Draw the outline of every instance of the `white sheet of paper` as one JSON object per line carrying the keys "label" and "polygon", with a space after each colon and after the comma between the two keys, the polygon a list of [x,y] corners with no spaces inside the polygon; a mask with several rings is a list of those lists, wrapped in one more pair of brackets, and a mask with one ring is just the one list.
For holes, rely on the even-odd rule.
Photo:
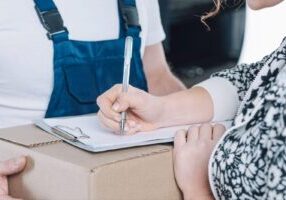
{"label": "white sheet of paper", "polygon": [[[96,115],[91,115],[89,116],[83,116],[67,118],[52,118],[43,120],[44,123],[51,127],[60,125],[61,126],[68,127],[73,129],[79,127],[82,131],[82,132],[90,137],[90,139],[80,139],[80,141],[86,145],[90,146],[94,148],[106,148],[114,146],[129,146],[127,145],[133,146],[132,144],[142,144],[157,140],[160,144],[160,140],[165,141],[169,139],[172,141],[175,135],[176,131],[183,129],[188,129],[191,125],[185,126],[180,126],[160,129],[148,132],[141,132],[131,136],[123,136],[112,133],[112,131],[105,128],[101,125]],[[222,122],[226,127],[230,127],[230,122]]]}

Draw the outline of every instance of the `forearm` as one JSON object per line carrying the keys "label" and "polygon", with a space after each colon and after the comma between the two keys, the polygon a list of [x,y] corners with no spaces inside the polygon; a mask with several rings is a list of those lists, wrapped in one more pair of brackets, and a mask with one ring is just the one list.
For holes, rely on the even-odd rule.
{"label": "forearm", "polygon": [[143,62],[144,70],[147,80],[149,91],[149,93],[153,94],[158,96],[165,95],[185,89],[186,89],[182,82],[177,78],[174,75],[171,71],[167,62],[166,59],[164,52],[163,47],[161,43],[160,43],[146,47],[145,54],[144,52]]}
{"label": "forearm", "polygon": [[149,93],[159,96],[166,95],[186,89],[186,86],[166,67],[162,67],[160,71],[154,72],[153,73],[148,75],[147,78]]}
{"label": "forearm", "polygon": [[214,113],[212,98],[209,94],[204,88],[200,87],[193,87],[193,88],[179,92],[175,93],[162,97],[160,97],[162,101],[162,112],[160,116],[159,123],[159,127],[166,127],[170,126],[191,124],[208,122],[212,120]]}

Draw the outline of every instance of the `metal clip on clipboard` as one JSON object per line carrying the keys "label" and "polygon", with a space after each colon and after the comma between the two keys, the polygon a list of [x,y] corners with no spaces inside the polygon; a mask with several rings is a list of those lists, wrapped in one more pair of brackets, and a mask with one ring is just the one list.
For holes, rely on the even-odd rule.
{"label": "metal clip on clipboard", "polygon": [[78,127],[72,128],[65,126],[60,125],[56,125],[56,126],[51,127],[52,132],[69,141],[73,142],[77,142],[81,139],[89,139],[90,137],[88,135],[84,134],[82,130]]}

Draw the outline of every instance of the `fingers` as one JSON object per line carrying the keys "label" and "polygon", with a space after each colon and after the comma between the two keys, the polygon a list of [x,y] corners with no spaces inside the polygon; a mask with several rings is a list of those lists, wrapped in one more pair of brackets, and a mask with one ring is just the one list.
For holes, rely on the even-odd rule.
{"label": "fingers", "polygon": [[200,130],[199,126],[195,125],[193,126],[191,126],[188,131],[187,140],[189,142],[193,141],[197,141],[199,138],[199,130]]}
{"label": "fingers", "polygon": [[17,158],[16,158],[6,161],[0,163],[0,175],[2,176],[6,176],[10,175],[15,174],[22,171],[24,168],[26,164],[26,158],[25,156],[21,156]]}
{"label": "fingers", "polygon": [[143,105],[145,105],[141,102],[144,101],[144,96],[146,100],[148,94],[141,90],[135,88],[129,85],[129,89],[128,93],[122,93],[122,85],[116,85],[107,91],[103,94],[97,99],[97,103],[102,113],[108,118],[115,121],[119,122],[120,120],[120,112],[126,111],[130,108],[136,108]]}
{"label": "fingers", "polygon": [[112,107],[116,100],[120,95],[121,93],[120,86],[118,85],[116,85],[109,90],[107,91],[97,98],[97,104],[102,112],[104,113],[107,118],[108,116],[108,118],[119,122],[120,120],[120,114],[116,111]]}
{"label": "fingers", "polygon": [[0,176],[0,198],[2,200],[1,197],[4,195],[8,195],[8,180],[6,176]]}
{"label": "fingers", "polygon": [[215,126],[214,124],[213,130],[213,134],[212,138],[214,141],[218,141],[222,136],[225,132],[226,130],[224,126],[220,124],[216,124]]}
{"label": "fingers", "polygon": [[222,125],[218,124],[214,125],[210,124],[204,124],[200,126],[191,126],[188,132],[187,139],[188,143],[189,142],[200,140],[211,140],[218,141],[221,137],[225,131],[225,127]]}
{"label": "fingers", "polygon": [[138,107],[143,106],[145,101],[148,99],[148,95],[151,95],[143,91],[135,88],[131,88],[128,93],[121,93],[118,97],[116,101],[113,106],[113,109],[117,112],[122,112],[127,110],[128,109],[138,109]]}
{"label": "fingers", "polygon": [[[99,111],[97,115],[102,124],[107,128],[112,129],[112,131],[116,132],[114,133],[119,133],[120,128],[119,123],[120,119],[119,121],[115,121],[105,116],[105,114],[101,111]],[[126,127],[125,127],[126,129],[128,128]]]}
{"label": "fingers", "polygon": [[129,128],[130,127],[127,132],[124,133],[127,135],[133,135],[137,133],[138,132],[142,131],[142,129],[140,128],[142,128],[140,124],[138,124],[132,127],[130,124],[129,120],[127,123]]}
{"label": "fingers", "polygon": [[[116,121],[114,121],[108,118],[100,111],[98,112],[98,116],[101,122],[106,128],[111,129],[114,133],[119,134],[120,132],[120,123]],[[127,116],[127,120],[125,125],[124,134],[128,135],[132,135],[140,131],[141,131],[141,125],[130,119],[128,118],[131,118]]]}
{"label": "fingers", "polygon": [[187,131],[185,130],[179,130],[179,132],[178,130],[174,139],[174,148],[176,149],[182,147],[185,143],[186,145],[187,140],[186,135],[187,137]]}
{"label": "fingers", "polygon": [[201,125],[200,129],[200,133],[199,135],[200,139],[205,140],[211,140],[212,138],[212,136],[213,128],[211,124],[205,124]]}

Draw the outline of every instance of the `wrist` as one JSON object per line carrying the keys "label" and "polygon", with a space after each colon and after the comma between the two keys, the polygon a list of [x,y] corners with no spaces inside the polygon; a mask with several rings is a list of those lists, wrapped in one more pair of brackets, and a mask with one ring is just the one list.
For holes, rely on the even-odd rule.
{"label": "wrist", "polygon": [[170,125],[167,120],[170,115],[168,112],[168,100],[167,96],[156,96],[157,100],[158,104],[157,103],[158,113],[159,113],[157,117],[156,124],[155,123],[156,128],[162,128],[170,126]]}

